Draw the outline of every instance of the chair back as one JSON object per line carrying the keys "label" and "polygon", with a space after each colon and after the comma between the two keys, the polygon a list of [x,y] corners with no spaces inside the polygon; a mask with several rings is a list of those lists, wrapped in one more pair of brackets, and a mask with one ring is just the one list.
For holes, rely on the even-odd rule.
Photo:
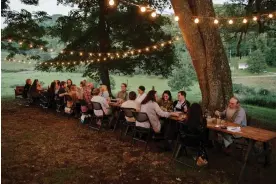
{"label": "chair back", "polygon": [[133,112],[137,111],[136,110],[132,108],[121,108],[124,113],[124,115],[128,118],[133,118],[134,117]]}
{"label": "chair back", "polygon": [[132,112],[134,117],[135,117],[136,121],[143,123],[144,122],[149,121],[148,115],[144,112]]}
{"label": "chair back", "polygon": [[102,107],[100,103],[98,102],[92,102],[92,106],[94,110],[102,110]]}

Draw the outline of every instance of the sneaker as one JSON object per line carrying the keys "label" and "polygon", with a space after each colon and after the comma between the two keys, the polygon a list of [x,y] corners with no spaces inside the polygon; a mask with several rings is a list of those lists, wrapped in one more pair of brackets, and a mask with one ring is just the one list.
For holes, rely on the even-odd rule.
{"label": "sneaker", "polygon": [[201,167],[207,165],[208,163],[209,162],[205,159],[202,159],[202,157],[198,157],[197,161],[196,165],[197,163],[197,166]]}

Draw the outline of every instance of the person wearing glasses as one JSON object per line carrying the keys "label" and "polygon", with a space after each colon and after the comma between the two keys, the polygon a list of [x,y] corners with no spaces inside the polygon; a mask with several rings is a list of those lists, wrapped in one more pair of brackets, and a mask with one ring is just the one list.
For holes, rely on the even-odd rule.
{"label": "person wearing glasses", "polygon": [[[225,119],[226,121],[235,123],[240,125],[241,126],[247,126],[246,112],[245,111],[240,105],[240,102],[238,98],[236,97],[232,97],[229,101],[228,107],[222,112],[216,111],[215,110],[215,115],[219,117],[220,118]],[[228,153],[232,150],[230,150],[230,146],[233,142],[232,135],[226,134],[222,134],[224,144],[225,148],[224,150],[227,154]],[[237,136],[234,137],[238,138]]]}
{"label": "person wearing glasses", "polygon": [[124,102],[128,100],[127,83],[126,85],[126,83],[122,83],[121,86],[121,91],[118,92],[116,98],[120,100],[122,102]]}

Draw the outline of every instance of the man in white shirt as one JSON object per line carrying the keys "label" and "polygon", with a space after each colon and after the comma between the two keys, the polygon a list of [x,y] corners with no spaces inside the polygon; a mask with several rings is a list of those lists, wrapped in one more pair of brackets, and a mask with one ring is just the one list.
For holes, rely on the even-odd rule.
{"label": "man in white shirt", "polygon": [[92,99],[91,98],[91,102],[97,102],[101,104],[103,110],[94,110],[95,115],[97,116],[101,116],[103,115],[103,111],[104,111],[104,114],[107,115],[111,114],[111,109],[109,107],[107,100],[103,97],[98,94],[100,94],[100,90],[101,89],[97,88],[93,90],[94,95]]}
{"label": "man in white shirt", "polygon": [[144,99],[146,97],[145,88],[144,86],[139,86],[138,91],[138,95],[135,101],[140,104],[141,104],[141,103]]}
{"label": "man in white shirt", "polygon": [[[132,90],[129,94],[129,100],[125,101],[121,106],[123,108],[131,108],[137,110],[135,111],[140,111],[140,105],[139,103],[135,101],[136,97],[136,93],[133,91]],[[131,118],[125,117],[128,122],[134,122],[136,121],[135,118]]]}

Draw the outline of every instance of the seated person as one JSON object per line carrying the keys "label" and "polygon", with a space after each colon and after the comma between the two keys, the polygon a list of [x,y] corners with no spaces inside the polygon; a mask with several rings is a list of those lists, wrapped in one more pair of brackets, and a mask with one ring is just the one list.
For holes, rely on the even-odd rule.
{"label": "seated person", "polygon": [[[161,117],[165,117],[167,118],[171,116],[175,116],[178,117],[179,115],[178,113],[172,112],[166,112],[162,110],[156,102],[158,97],[156,91],[152,90],[150,91],[149,91],[147,95],[141,104],[141,112],[143,112],[147,113],[148,116],[152,127],[154,131],[154,132],[159,133],[161,129],[161,124],[159,118]],[[149,122],[142,122],[144,123],[138,122],[136,120],[136,126],[138,126],[146,128],[150,128],[150,126]]]}
{"label": "seated person", "polygon": [[180,112],[187,113],[188,111],[189,106],[190,108],[190,102],[186,100],[186,92],[184,91],[179,91],[178,94],[178,100],[173,103],[173,107],[175,112]]}
{"label": "seated person", "polygon": [[127,101],[128,97],[127,86],[127,84],[123,83],[121,85],[121,91],[118,92],[116,98],[121,100],[119,101],[122,102]]}
{"label": "seated person", "polygon": [[23,90],[23,95],[22,93],[23,98],[27,98],[28,97],[28,93],[30,88],[32,84],[32,83],[31,79],[27,79],[26,82],[26,83]]}
{"label": "seated person", "polygon": [[138,91],[138,95],[136,99],[136,100],[140,105],[142,101],[143,101],[147,94],[145,92],[145,87],[143,86],[139,86]]}
{"label": "seated person", "polygon": [[167,111],[172,111],[173,109],[173,103],[171,94],[169,90],[167,90],[163,92],[162,97],[162,98],[158,100],[158,104],[162,110]]}
{"label": "seated person", "polygon": [[[104,97],[100,96],[100,90],[99,88],[95,88],[93,92],[93,96],[91,100],[91,102],[96,102],[100,103],[103,110],[94,110],[95,115],[98,116],[103,116],[105,114],[106,115],[110,115],[111,113],[111,108],[110,110],[109,105],[107,101]],[[103,111],[104,111],[104,113],[103,115]]]}
{"label": "seated person", "polygon": [[[129,94],[129,100],[125,101],[121,106],[123,108],[131,108],[136,110],[137,111],[141,110],[140,109],[140,104],[135,101],[136,97],[136,93],[133,91],[132,90]],[[125,117],[128,122],[135,122],[135,118],[131,118]]]}
{"label": "seated person", "polygon": [[110,100],[110,96],[106,85],[101,85],[100,90],[100,96],[104,97],[108,102]]}
{"label": "seated person", "polygon": [[42,88],[38,80],[39,79],[35,79],[32,85],[29,90],[29,93],[32,99],[33,99],[33,103],[35,103],[35,104],[39,102],[40,95]]}
{"label": "seated person", "polygon": [[[234,97],[232,97],[229,102],[227,109],[222,112],[216,111],[215,114],[216,115],[226,120],[227,121],[235,123],[240,125],[241,126],[247,126],[247,122],[245,110],[241,107],[238,98]],[[226,148],[225,151],[228,152],[230,147],[229,146],[233,143],[232,136],[228,134],[222,134],[225,147]],[[234,136],[237,137],[239,136]]]}
{"label": "seated person", "polygon": [[70,92],[66,92],[62,94],[58,95],[61,96],[66,96],[66,107],[70,108],[74,107],[72,106],[75,105],[78,99],[77,96],[77,89],[76,85],[72,84],[74,85],[71,85],[70,90]]}

